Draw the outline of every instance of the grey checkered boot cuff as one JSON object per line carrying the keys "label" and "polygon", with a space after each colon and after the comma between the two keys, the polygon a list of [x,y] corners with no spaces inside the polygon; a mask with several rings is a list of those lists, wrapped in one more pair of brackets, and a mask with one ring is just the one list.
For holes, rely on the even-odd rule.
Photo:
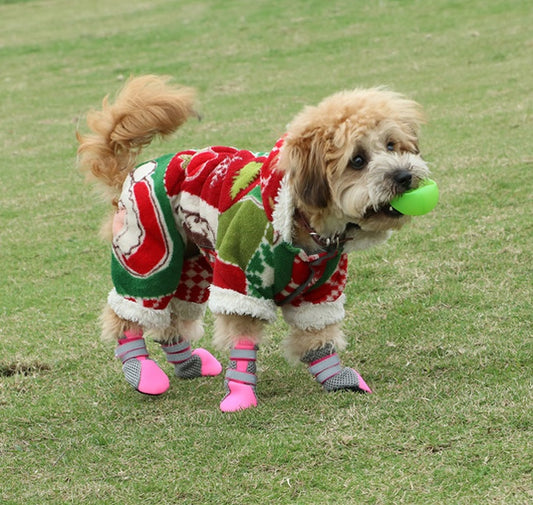
{"label": "grey checkered boot cuff", "polygon": [[[225,381],[226,389],[229,380],[236,380],[246,384],[248,384],[255,388],[257,367],[256,362],[257,346],[252,350],[243,350],[232,348],[230,355],[230,360],[226,372]],[[242,361],[246,362],[246,370],[238,369],[237,361]]]}
{"label": "grey checkered boot cuff", "polygon": [[341,365],[339,357],[333,345],[329,344],[319,349],[310,351],[304,355],[301,361],[307,364],[309,372],[314,376],[316,381],[320,383],[326,391],[349,390],[363,392],[371,392],[367,385],[358,373],[352,369]]}
{"label": "grey checkered boot cuff", "polygon": [[166,356],[168,362],[174,365],[175,375],[180,378],[187,379],[197,378],[202,376],[202,361],[200,356],[192,354],[190,343],[184,340],[177,343],[166,346],[164,345],[161,346]]}

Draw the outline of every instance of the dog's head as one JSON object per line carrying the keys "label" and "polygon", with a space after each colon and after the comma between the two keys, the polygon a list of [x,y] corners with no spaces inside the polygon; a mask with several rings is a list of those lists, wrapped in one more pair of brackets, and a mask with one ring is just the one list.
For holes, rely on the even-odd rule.
{"label": "dog's head", "polygon": [[357,89],[338,93],[327,98],[315,107],[307,107],[290,123],[284,145],[280,154],[279,167],[288,172],[291,190],[297,207],[304,212],[317,232],[326,235],[341,231],[350,223],[356,224],[364,231],[379,232],[401,228],[409,218],[392,209],[390,203],[391,199],[417,186],[421,180],[429,176],[428,167],[419,155],[418,134],[423,115],[419,104],[396,93],[382,89]]}

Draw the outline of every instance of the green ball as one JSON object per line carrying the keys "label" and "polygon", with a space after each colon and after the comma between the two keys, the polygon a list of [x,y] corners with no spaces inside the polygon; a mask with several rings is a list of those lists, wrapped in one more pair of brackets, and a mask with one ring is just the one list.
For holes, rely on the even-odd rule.
{"label": "green ball", "polygon": [[426,179],[421,182],[418,188],[407,191],[401,195],[396,197],[391,200],[390,205],[396,210],[402,214],[416,216],[425,214],[431,211],[437,204],[439,197],[439,191],[436,182],[430,179]]}

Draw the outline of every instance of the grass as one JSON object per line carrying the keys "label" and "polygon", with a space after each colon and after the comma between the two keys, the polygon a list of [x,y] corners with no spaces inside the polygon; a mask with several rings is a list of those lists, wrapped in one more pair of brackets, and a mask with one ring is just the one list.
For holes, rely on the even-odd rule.
{"label": "grass", "polygon": [[[250,504],[358,504],[523,504],[531,502],[531,299],[531,193],[533,104],[531,66],[533,12],[528,1],[302,1],[86,1],[0,1],[0,115],[1,177],[0,239],[0,502],[7,504]],[[107,207],[86,187],[75,168],[75,129],[83,126],[83,115],[131,74],[164,73],[200,90],[204,120],[187,124],[171,146],[154,145],[145,156],[183,147],[225,144],[267,151],[299,108],[341,88],[387,84],[424,104],[430,121],[423,131],[422,148],[443,194],[435,212],[417,219],[384,247],[352,256],[345,330],[351,342],[342,360],[358,367],[375,391],[375,395],[324,394],[301,367],[289,367],[279,350],[286,326],[278,321],[260,352],[259,408],[232,415],[218,413],[222,379],[181,382],[173,379],[170,392],[160,399],[143,398],[127,388],[110,348],[99,341],[97,317],[110,286],[107,247],[96,236]],[[209,318],[204,346],[210,347],[211,322]]]}

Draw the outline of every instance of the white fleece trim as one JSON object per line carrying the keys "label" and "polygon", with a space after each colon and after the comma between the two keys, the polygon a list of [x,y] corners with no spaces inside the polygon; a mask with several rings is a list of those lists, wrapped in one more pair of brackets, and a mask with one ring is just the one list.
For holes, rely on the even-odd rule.
{"label": "white fleece trim", "polygon": [[189,302],[176,298],[172,298],[169,304],[170,309],[172,313],[178,315],[181,319],[188,320],[195,320],[202,319],[205,313],[206,308],[207,304],[205,303],[201,304]]}
{"label": "white fleece trim", "polygon": [[108,304],[118,316],[126,320],[138,323],[146,329],[167,328],[170,324],[170,310],[168,307],[162,310],[158,310],[145,307],[138,303],[126,299],[117,293],[116,289],[112,289],[108,296]]}
{"label": "white fleece trim", "polygon": [[288,324],[296,327],[302,330],[306,330],[313,329],[320,330],[329,325],[341,322],[344,318],[345,312],[344,308],[345,296],[343,293],[338,299],[332,302],[326,302],[315,304],[309,302],[305,302],[298,306],[287,305],[282,307],[283,316]]}
{"label": "white fleece trim", "polygon": [[289,243],[292,243],[292,231],[294,208],[294,203],[290,192],[290,188],[288,182],[288,173],[282,179],[279,191],[275,199],[274,209],[272,215],[272,221],[274,230],[280,234],[282,240]]}
{"label": "white fleece trim", "polygon": [[276,320],[276,305],[272,300],[256,298],[231,290],[212,285],[210,288],[210,295],[208,303],[209,309],[214,313],[226,314],[245,315],[261,319],[271,323]]}

